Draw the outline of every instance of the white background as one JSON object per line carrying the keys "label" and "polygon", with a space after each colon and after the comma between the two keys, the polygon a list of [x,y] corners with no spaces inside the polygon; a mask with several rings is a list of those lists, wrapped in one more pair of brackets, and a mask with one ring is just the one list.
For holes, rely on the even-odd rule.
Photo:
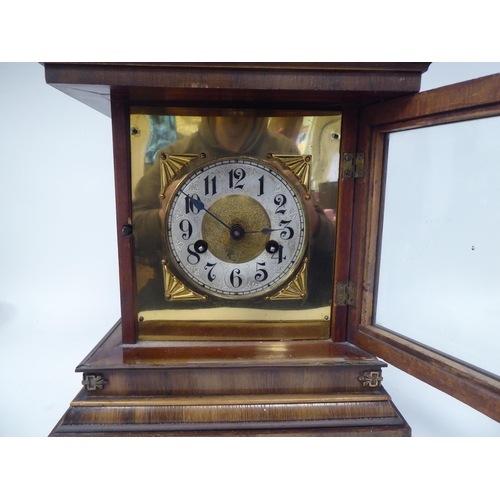
{"label": "white background", "polygon": [[[56,424],[81,386],[81,375],[73,373],[76,366],[108,331],[120,316],[115,218],[111,128],[110,119],[45,84],[43,67],[36,63],[0,63],[0,221],[2,229],[0,251],[0,436],[46,436]],[[414,436],[500,436],[500,424],[391,366],[384,370],[384,386],[412,428]],[[421,81],[423,90],[500,71],[500,63],[434,63]]]}

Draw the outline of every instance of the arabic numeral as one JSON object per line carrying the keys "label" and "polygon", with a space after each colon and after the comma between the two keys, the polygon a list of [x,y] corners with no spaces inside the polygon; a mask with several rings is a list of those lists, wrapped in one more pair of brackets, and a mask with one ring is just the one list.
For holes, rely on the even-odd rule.
{"label": "arabic numeral", "polygon": [[185,197],[185,213],[186,215],[190,213],[191,212],[194,214],[198,214],[200,210],[197,208],[197,204],[196,201],[201,201],[198,195],[197,194],[193,194],[193,195]]}
{"label": "arabic numeral", "polygon": [[280,226],[284,227],[284,231],[280,232],[280,237],[283,239],[288,240],[292,238],[294,234],[294,230],[290,227],[287,226],[292,222],[289,220],[283,220],[279,222]]}
{"label": "arabic numeral", "polygon": [[245,171],[241,168],[236,168],[238,169],[231,169],[229,172],[229,188],[233,189],[242,189],[244,188],[244,184],[242,182],[246,175]]}
{"label": "arabic numeral", "polygon": [[207,263],[204,267],[205,270],[208,270],[208,274],[207,276],[209,281],[212,282],[216,279],[216,275],[213,274],[213,271],[214,267],[218,264],[214,263],[212,264],[207,262]]}
{"label": "arabic numeral", "polygon": [[258,179],[259,183],[259,192],[258,196],[262,196],[264,193],[264,176],[262,176]]}
{"label": "arabic numeral", "polygon": [[284,255],[283,248],[282,244],[281,246],[280,244],[277,251],[271,255],[271,259],[278,260],[278,264],[281,264],[285,259],[286,261],[286,255]]}
{"label": "arabic numeral", "polygon": [[243,281],[241,277],[239,276],[241,272],[240,269],[236,268],[231,272],[229,279],[231,284],[234,288],[236,288],[240,287]]}
{"label": "arabic numeral", "polygon": [[200,261],[200,257],[198,253],[194,250],[194,244],[192,244],[187,247],[187,250],[190,255],[188,255],[187,260],[189,264],[193,265],[197,265]]}
{"label": "arabic numeral", "polygon": [[262,268],[267,264],[264,262],[257,262],[256,265],[256,269],[255,280],[259,282],[265,281],[268,277],[268,272],[264,269]]}
{"label": "arabic numeral", "polygon": [[212,178],[208,178],[210,177],[208,176],[204,178],[205,190],[205,195],[208,196],[210,195],[213,196],[217,193],[217,185],[216,178],[214,175]]}
{"label": "arabic numeral", "polygon": [[279,194],[275,196],[274,200],[274,204],[278,206],[275,212],[277,214],[285,214],[286,210],[284,207],[287,202],[287,200],[286,196],[282,194]]}
{"label": "arabic numeral", "polygon": [[182,239],[187,240],[191,238],[193,230],[190,220],[184,219],[179,223],[179,227],[182,232],[183,232],[182,237]]}

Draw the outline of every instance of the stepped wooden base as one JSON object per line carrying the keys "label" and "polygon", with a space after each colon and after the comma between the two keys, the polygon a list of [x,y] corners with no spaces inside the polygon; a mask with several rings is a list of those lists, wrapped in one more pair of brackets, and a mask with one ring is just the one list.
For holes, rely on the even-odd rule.
{"label": "stepped wooden base", "polygon": [[72,402],[69,409],[52,432],[51,436],[274,436],[409,436],[412,432],[380,384],[382,362],[352,345],[324,341],[220,343],[153,342],[126,346],[120,344],[121,331],[119,323],[76,370],[83,373],[85,387]]}

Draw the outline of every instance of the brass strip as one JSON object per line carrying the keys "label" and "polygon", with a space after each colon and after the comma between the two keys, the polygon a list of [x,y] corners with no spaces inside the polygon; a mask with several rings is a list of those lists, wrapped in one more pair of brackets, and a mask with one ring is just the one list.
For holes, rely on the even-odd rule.
{"label": "brass strip", "polygon": [[[330,326],[328,312],[322,321],[302,321],[294,323],[289,321],[250,322],[242,322],[232,321],[220,322],[203,321],[190,323],[179,321],[159,321],[139,322],[139,339],[143,341],[152,340],[217,340],[237,339],[242,340],[279,340],[328,339],[330,335]],[[196,317],[195,311],[192,317]],[[222,313],[221,318],[225,317]]]}
{"label": "brass strip", "polygon": [[[220,318],[224,318],[224,322],[230,321],[254,323],[258,321],[266,322],[273,321],[283,323],[283,317],[286,316],[286,322],[290,323],[302,321],[314,321],[325,322],[324,317],[331,314],[331,306],[325,306],[303,310],[288,310],[278,309],[274,310],[263,307],[259,309],[255,308],[233,307],[217,308],[213,310],[203,310],[205,321],[209,321],[221,324]],[[191,309],[189,310],[170,311],[168,310],[147,310],[139,312],[139,316],[143,317],[143,322],[162,321],[184,321],[191,322],[203,309]]]}
{"label": "brass strip", "polygon": [[293,404],[312,404],[364,402],[389,401],[392,398],[387,394],[356,394],[349,393],[345,394],[323,395],[265,395],[243,396],[208,396],[170,397],[143,397],[103,399],[92,398],[92,400],[72,401],[70,407],[134,407],[157,406],[189,406],[254,405]]}

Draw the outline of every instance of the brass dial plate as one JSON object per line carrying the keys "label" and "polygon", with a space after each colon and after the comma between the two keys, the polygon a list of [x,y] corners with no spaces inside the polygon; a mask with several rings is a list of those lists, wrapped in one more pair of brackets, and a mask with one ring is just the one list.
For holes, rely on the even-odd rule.
{"label": "brass dial plate", "polygon": [[272,295],[285,286],[301,265],[308,243],[308,226],[304,203],[297,189],[279,167],[252,158],[237,157],[221,159],[207,163],[181,179],[168,204],[166,218],[166,239],[170,265],[173,271],[188,286],[205,294],[232,299],[242,299],[265,295]]}

